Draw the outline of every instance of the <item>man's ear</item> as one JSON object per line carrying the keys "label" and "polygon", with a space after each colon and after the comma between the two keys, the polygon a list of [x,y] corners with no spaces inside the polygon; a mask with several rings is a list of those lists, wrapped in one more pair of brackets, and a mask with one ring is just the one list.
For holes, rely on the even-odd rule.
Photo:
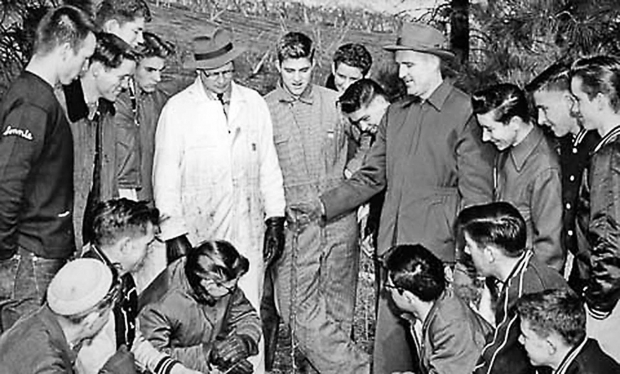
{"label": "man's ear", "polygon": [[117,19],[108,19],[103,25],[102,30],[107,33],[115,34],[120,28],[120,25]]}
{"label": "man's ear", "polygon": [[599,91],[593,99],[598,110],[599,111],[603,111],[607,109],[607,106],[611,108],[611,104],[608,96],[602,94]]}
{"label": "man's ear", "polygon": [[59,49],[62,61],[65,61],[74,55],[75,55],[75,53],[73,49],[69,43],[68,42],[62,44]]}
{"label": "man's ear", "polygon": [[576,106],[576,101],[574,96],[569,92],[564,92],[562,96],[562,100],[570,112],[574,111],[574,109]]}
{"label": "man's ear", "polygon": [[121,238],[117,244],[118,247],[121,253],[125,254],[129,252],[133,249],[132,245],[131,238],[127,236],[126,236],[122,238]]}

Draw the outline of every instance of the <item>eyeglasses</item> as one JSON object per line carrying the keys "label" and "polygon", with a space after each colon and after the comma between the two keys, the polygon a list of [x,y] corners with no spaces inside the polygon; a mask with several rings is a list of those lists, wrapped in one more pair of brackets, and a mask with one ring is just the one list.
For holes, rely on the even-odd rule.
{"label": "eyeglasses", "polygon": [[[226,291],[227,292],[222,295],[226,295],[235,291],[237,287],[237,279],[232,280],[227,282],[221,282],[214,280],[216,279],[208,278],[203,278],[202,282],[201,283],[205,282],[206,283],[211,282],[217,287],[226,290]],[[224,283],[229,283],[231,282],[234,281],[234,283],[232,286],[228,286]],[[207,288],[203,283],[202,287]]]}
{"label": "eyeglasses", "polygon": [[402,295],[404,291],[403,288],[401,288],[389,283],[385,283],[383,286],[384,290],[388,291],[390,290],[394,290],[398,292],[398,293]]}
{"label": "eyeglasses", "polygon": [[233,77],[232,76],[235,71],[234,69],[230,69],[221,71],[214,72],[202,69],[196,69],[197,73],[204,77],[206,79],[212,79],[214,80],[220,77],[227,78]]}

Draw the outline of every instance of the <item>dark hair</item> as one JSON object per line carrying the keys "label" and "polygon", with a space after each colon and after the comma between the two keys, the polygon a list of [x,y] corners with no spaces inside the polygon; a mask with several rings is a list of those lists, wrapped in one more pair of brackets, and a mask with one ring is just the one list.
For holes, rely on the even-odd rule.
{"label": "dark hair", "polygon": [[567,345],[573,347],[582,342],[586,335],[586,314],[583,301],[579,296],[569,289],[552,289],[522,296],[518,301],[516,305],[516,309],[520,318],[527,321],[534,332],[544,338],[548,337],[552,331],[558,333],[564,340]]}
{"label": "dark hair", "polygon": [[136,202],[125,198],[120,198],[99,203],[94,209],[93,228],[93,241],[96,245],[103,246],[111,245],[121,238],[126,236],[135,237],[139,235],[145,235],[149,223],[156,226],[159,224],[159,219],[160,215],[158,209],[150,207],[147,202],[143,201]]}
{"label": "dark hair", "polygon": [[305,34],[298,32],[289,32],[280,39],[277,46],[278,61],[281,63],[287,59],[294,59],[307,58],[311,61],[313,61],[315,51],[312,40]]}
{"label": "dark hair", "polygon": [[185,269],[188,279],[193,278],[197,278],[201,279],[208,274],[216,276],[224,281],[228,281],[240,277],[248,271],[249,267],[249,261],[239,253],[231,243],[223,240],[215,240],[213,241],[206,241],[193,248],[187,255]]}
{"label": "dark hair", "polygon": [[376,96],[382,96],[387,99],[387,95],[381,86],[376,82],[370,79],[362,79],[355,82],[348,87],[340,97],[339,100],[342,112],[348,114],[353,113],[368,106],[373,101]]}
{"label": "dark hair", "polygon": [[141,58],[158,57],[164,59],[174,55],[175,51],[175,46],[171,43],[163,40],[158,36],[150,32],[144,32],[143,35],[144,42],[140,47],[140,52]]}
{"label": "dark hair", "polygon": [[587,95],[591,101],[598,93],[608,96],[612,109],[616,112],[620,112],[620,59],[610,56],[601,56],[603,55],[579,59],[572,66],[570,73],[571,77],[579,77],[582,81],[581,88]]}
{"label": "dark hair", "polygon": [[479,115],[494,112],[493,119],[506,125],[514,116],[519,117],[525,122],[529,122],[530,118],[530,114],[527,99],[523,91],[515,85],[507,83],[498,84],[477,92],[472,97],[473,113]]}
{"label": "dark hair", "polygon": [[90,59],[91,64],[96,61],[99,62],[107,68],[110,69],[118,68],[122,63],[126,59],[133,61],[138,61],[138,54],[132,50],[128,44],[116,35],[108,33],[97,33],[97,42],[95,50]]}
{"label": "dark hair", "polygon": [[527,231],[525,221],[521,214],[514,206],[507,202],[495,202],[491,203],[473,206],[463,209],[459,214],[455,225],[457,234],[457,242],[462,246],[464,242],[464,236],[465,234],[477,244],[482,246],[493,245],[499,248],[507,257],[518,257],[524,252],[527,241]]}
{"label": "dark hair", "polygon": [[562,62],[556,62],[545,69],[537,76],[525,87],[525,91],[531,93],[544,90],[551,91],[570,91],[570,64]]}
{"label": "dark hair", "polygon": [[151,22],[151,15],[150,10],[147,4],[144,0],[103,0],[97,8],[96,22],[99,27],[103,27],[106,22],[110,20],[116,20],[121,25],[122,25],[128,22],[132,22],[141,17],[145,19],[145,22]]}
{"label": "dark hair", "polygon": [[422,301],[429,302],[438,299],[446,287],[446,282],[443,262],[422,245],[417,244],[415,245],[399,245],[391,249],[388,253],[385,261],[385,265],[389,272],[392,280],[395,286],[411,292]]}
{"label": "dark hair", "polygon": [[38,25],[35,37],[34,50],[36,54],[45,55],[57,47],[65,43],[69,44],[73,51],[77,53],[90,33],[94,32],[95,26],[84,11],[72,6],[62,6],[51,10],[42,18]]}
{"label": "dark hair", "polygon": [[372,65],[372,57],[368,50],[363,45],[355,43],[349,43],[340,46],[334,54],[333,59],[334,66],[338,68],[339,64],[343,63],[352,67],[359,68],[364,77],[368,73]]}

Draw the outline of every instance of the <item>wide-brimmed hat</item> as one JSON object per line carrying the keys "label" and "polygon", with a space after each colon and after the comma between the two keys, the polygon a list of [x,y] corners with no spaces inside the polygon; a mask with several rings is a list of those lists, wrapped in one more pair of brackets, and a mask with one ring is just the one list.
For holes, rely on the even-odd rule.
{"label": "wide-brimmed hat", "polygon": [[247,49],[244,45],[234,45],[231,33],[224,29],[216,29],[212,35],[204,35],[193,38],[193,55],[191,60],[184,64],[184,67],[190,69],[215,69],[224,65],[233,60]]}
{"label": "wide-brimmed hat", "polygon": [[448,49],[448,45],[446,37],[438,30],[428,25],[419,23],[404,23],[401,28],[395,45],[384,46],[384,49],[389,51],[406,50],[411,50],[419,52],[432,54],[441,58],[450,59],[455,57],[454,53]]}

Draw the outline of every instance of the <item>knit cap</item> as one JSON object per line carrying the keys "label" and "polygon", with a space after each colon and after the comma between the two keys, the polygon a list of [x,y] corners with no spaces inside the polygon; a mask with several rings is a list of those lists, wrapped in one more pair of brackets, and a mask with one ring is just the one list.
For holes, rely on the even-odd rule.
{"label": "knit cap", "polygon": [[112,272],[104,263],[95,259],[82,258],[70,262],[64,265],[53,278],[47,290],[47,301],[51,310],[60,315],[67,316],[71,316],[85,312],[97,305],[107,294],[111,287],[112,283]]}

